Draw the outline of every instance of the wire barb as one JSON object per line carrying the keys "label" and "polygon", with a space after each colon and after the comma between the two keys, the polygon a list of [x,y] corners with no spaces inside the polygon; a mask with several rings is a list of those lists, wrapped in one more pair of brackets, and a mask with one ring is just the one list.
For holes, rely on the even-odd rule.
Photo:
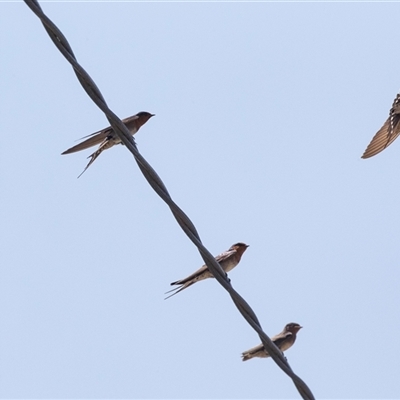
{"label": "wire barb", "polygon": [[150,185],[168,206],[182,229],[198,249],[205,263],[216,279],[230,295],[236,307],[253,329],[258,333],[263,344],[275,362],[292,380],[303,399],[308,400],[314,400],[314,396],[306,384],[292,370],[286,359],[263,330],[254,312],[248,304],[233,288],[225,273],[213,256],[204,246],[194,225],[188,217],[171,198],[164,184],[156,172],[139,152],[133,139],[125,125],[108,107],[100,91],[92,79],[77,61],[71,48],[66,38],[53,22],[43,12],[37,0],[23,0],[27,5],[41,21],[52,41],[72,66],[79,81],[86,92],[93,101],[105,114],[115,132],[133,155],[139,168]]}

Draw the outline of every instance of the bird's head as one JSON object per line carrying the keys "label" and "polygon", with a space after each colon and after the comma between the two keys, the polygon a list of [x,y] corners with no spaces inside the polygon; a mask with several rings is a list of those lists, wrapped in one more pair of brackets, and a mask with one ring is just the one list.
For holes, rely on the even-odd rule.
{"label": "bird's head", "polygon": [[240,242],[238,242],[231,246],[229,250],[236,250],[237,254],[238,254],[242,255],[246,250],[249,246],[244,243]]}
{"label": "bird's head", "polygon": [[286,325],[284,330],[287,332],[293,332],[291,333],[296,334],[302,327],[302,326],[296,323],[290,323]]}
{"label": "bird's head", "polygon": [[155,115],[148,112],[142,111],[136,114],[138,119],[137,120],[140,126],[144,125],[149,119]]}

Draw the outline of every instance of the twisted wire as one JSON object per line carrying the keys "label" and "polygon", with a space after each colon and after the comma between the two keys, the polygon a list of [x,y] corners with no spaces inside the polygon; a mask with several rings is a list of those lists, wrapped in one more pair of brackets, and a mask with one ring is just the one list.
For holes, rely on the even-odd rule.
{"label": "twisted wire", "polygon": [[258,334],[265,348],[275,362],[292,380],[302,398],[306,400],[314,400],[314,396],[304,381],[293,372],[286,358],[283,354],[263,331],[256,315],[248,304],[233,288],[229,279],[213,256],[204,246],[194,225],[188,217],[173,200],[164,184],[156,172],[138,151],[135,141],[126,127],[116,115],[108,107],[105,100],[97,86],[88,74],[77,61],[71,48],[66,38],[53,22],[43,12],[37,0],[24,0],[27,5],[41,21],[46,31],[55,45],[72,66],[79,81],[86,92],[98,107],[103,111],[117,135],[133,155],[143,175],[154,190],[169,207],[178,223],[185,233],[198,249],[205,263],[216,279],[230,295],[236,307],[245,319]]}

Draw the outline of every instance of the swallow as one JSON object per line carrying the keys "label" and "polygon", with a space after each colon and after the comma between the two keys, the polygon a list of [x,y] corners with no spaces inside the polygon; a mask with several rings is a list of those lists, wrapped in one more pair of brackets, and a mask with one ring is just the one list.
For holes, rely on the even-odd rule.
{"label": "swallow", "polygon": [[394,101],[391,109],[389,113],[389,117],[381,128],[375,135],[362,156],[363,160],[364,159],[374,156],[385,149],[387,147],[399,136],[400,132],[400,92],[396,97]]}
{"label": "swallow", "polygon": [[[240,242],[233,245],[226,251],[222,253],[215,257],[215,260],[219,263],[221,267],[226,273],[230,271],[237,266],[240,261],[243,254],[249,246],[241,242]],[[171,285],[178,285],[179,287],[173,289],[165,293],[176,292],[165,298],[165,300],[169,298],[192,285],[197,282],[205,279],[214,277],[212,273],[208,269],[207,265],[203,265],[202,267],[192,274],[185,278],[171,283]]]}
{"label": "swallow", "polygon": [[[290,348],[294,343],[296,339],[296,335],[298,331],[303,327],[296,323],[288,323],[284,328],[282,332],[271,338],[271,341],[283,352]],[[246,361],[254,357],[258,357],[265,358],[270,357],[269,353],[265,349],[264,345],[262,344],[257,346],[246,351],[242,353],[242,361]]]}
{"label": "swallow", "polygon": [[[110,126],[99,131],[93,133],[80,139],[89,138],[82,142],[68,149],[62,153],[62,155],[74,153],[91,147],[97,145],[99,145],[98,149],[87,158],[91,159],[85,168],[78,178],[83,174],[102,152],[114,146],[114,145],[122,143],[120,139],[111,126]],[[140,112],[135,115],[124,119],[122,121],[130,132],[132,136],[139,130],[141,126],[145,124],[149,119],[155,115],[147,112]]]}

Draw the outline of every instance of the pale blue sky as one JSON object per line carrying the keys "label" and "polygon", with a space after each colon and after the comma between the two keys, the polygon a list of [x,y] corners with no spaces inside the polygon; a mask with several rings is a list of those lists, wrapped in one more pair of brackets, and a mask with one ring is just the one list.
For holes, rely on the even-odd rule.
{"label": "pale blue sky", "polygon": [[[112,110],[123,119],[143,109],[156,114],[136,136],[139,149],[160,175],[175,201],[185,210],[195,224],[205,245],[215,255],[239,241],[251,244],[238,267],[229,274],[234,287],[250,303],[269,336],[280,332],[288,321],[303,324],[295,346],[285,353],[294,371],[305,380],[317,398],[399,398],[400,261],[400,141],[370,160],[359,158],[385,119],[400,85],[398,46],[400,3],[42,3],[42,8],[68,38],[77,58],[98,85]],[[79,138],[109,125],[105,117],[82,90],[71,68],[49,38],[37,17],[23,2],[0,3],[0,130],[3,136],[0,158],[1,181],[0,398],[299,398],[291,380],[269,358],[241,362],[240,353],[261,342],[239,313],[226,293],[215,280],[201,282],[164,302],[169,283],[187,276],[203,264],[200,256],[175,222],[169,210],[148,185],[129,152],[120,145],[102,154],[80,179],[76,179],[86,164],[90,150],[66,156],[59,155]]]}

